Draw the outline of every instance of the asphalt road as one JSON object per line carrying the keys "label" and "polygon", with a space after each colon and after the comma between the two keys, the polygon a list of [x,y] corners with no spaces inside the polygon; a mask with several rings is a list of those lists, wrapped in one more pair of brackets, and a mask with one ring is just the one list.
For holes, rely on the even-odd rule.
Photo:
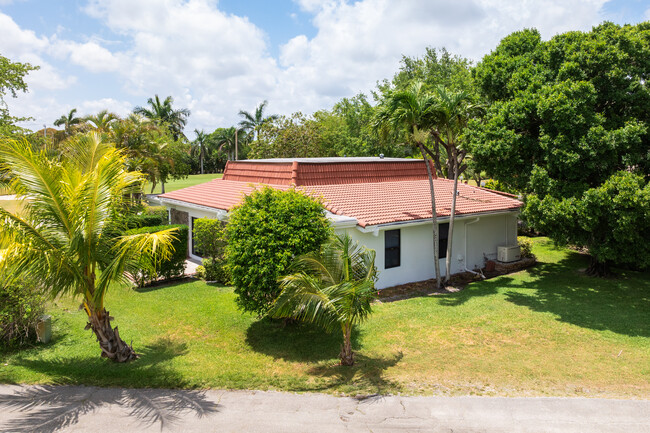
{"label": "asphalt road", "polygon": [[192,391],[79,387],[62,386],[57,387],[0,386],[0,432],[54,432],[133,432],[308,432],[609,432],[650,432],[650,400],[616,400],[572,398],[423,397],[375,396],[363,398],[336,397],[322,394],[300,394],[252,391]]}

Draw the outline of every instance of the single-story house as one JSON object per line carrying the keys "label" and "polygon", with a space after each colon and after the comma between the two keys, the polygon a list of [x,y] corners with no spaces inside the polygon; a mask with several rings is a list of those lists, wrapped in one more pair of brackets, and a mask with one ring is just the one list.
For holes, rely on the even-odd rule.
{"label": "single-story house", "polygon": [[[186,224],[190,227],[189,254],[191,258],[200,259],[195,253],[191,232],[193,221],[198,218],[211,218],[226,219],[229,210],[240,203],[243,196],[262,186],[268,186],[282,190],[294,187],[322,200],[328,217],[335,231],[341,233],[345,232],[365,246],[376,251],[376,263],[379,273],[377,289],[434,278],[432,229],[430,192],[426,166],[422,160],[389,158],[347,158],[305,158],[229,161],[222,179],[217,179],[198,185],[160,195],[159,199],[169,209],[171,222]],[[449,240],[453,242],[451,271],[455,273],[482,268],[487,260],[496,260],[498,246],[517,245],[517,217],[522,203],[513,196],[462,183],[458,185],[453,241],[447,237],[453,192],[453,181],[439,178],[434,180],[437,213],[439,218],[440,238],[439,245],[441,272],[445,272],[446,245]]]}

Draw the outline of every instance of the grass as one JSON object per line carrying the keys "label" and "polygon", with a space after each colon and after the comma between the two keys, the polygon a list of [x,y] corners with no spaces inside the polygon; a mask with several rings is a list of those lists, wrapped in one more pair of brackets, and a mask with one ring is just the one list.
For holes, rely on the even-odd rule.
{"label": "grass", "polygon": [[319,329],[307,325],[288,326],[238,313],[232,288],[209,285],[198,281],[163,286],[142,291],[114,288],[106,302],[124,339],[131,342],[143,357],[132,363],[120,366],[99,358],[99,349],[90,332],[82,330],[86,321],[76,302],[58,300],[52,307],[54,338],[50,344],[35,346],[26,350],[0,353],[0,383],[49,383],[136,387],[267,389],[362,394],[372,393],[576,396],[627,398],[648,398],[650,394],[650,274],[622,270],[616,279],[587,278],[579,269],[587,267],[587,258],[575,252],[554,247],[547,239],[537,238],[533,242],[540,264],[529,270],[469,285],[464,291],[448,295],[413,298],[391,303],[377,304],[369,321],[354,335],[357,365],[351,368],[336,365],[340,336],[323,334]]}
{"label": "grass", "polygon": [[[224,175],[221,173],[213,173],[209,174],[203,174],[191,175],[183,179],[177,180],[173,180],[165,184],[165,191],[169,192],[192,186],[206,182],[212,180],[216,178],[220,178]],[[153,193],[157,194],[161,193],[161,184],[157,184],[155,189]],[[151,185],[147,184],[144,189],[147,194],[151,194]]]}

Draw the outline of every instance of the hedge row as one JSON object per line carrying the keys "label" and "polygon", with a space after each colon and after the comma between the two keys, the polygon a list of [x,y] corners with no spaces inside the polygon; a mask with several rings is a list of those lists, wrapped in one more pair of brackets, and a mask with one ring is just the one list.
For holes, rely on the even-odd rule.
{"label": "hedge row", "polygon": [[153,272],[147,269],[150,269],[149,262],[141,262],[139,270],[133,272],[133,276],[136,284],[140,287],[161,279],[169,279],[182,276],[184,275],[188,246],[188,227],[185,225],[158,225],[160,226],[144,227],[127,231],[126,235],[148,233],[152,233],[171,228],[177,228],[176,239],[172,242],[173,254],[166,260],[160,260],[154,258],[155,266]]}

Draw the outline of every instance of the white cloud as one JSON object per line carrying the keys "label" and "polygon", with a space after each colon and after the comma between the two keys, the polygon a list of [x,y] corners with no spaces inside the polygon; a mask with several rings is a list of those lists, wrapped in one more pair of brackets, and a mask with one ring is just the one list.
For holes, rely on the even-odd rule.
{"label": "white cloud", "polygon": [[80,106],[78,112],[83,116],[97,113],[103,110],[107,110],[122,117],[128,116],[132,111],[134,107],[130,102],[117,100],[112,98],[100,98],[102,99],[84,101]]}
{"label": "white cloud", "polygon": [[649,8],[645,11],[644,16],[645,20],[650,20],[650,8]]}
{"label": "white cloud", "polygon": [[87,70],[95,73],[116,71],[119,67],[119,60],[107,49],[92,41],[84,43],[79,43],[71,41],[54,39],[52,47],[56,55],[66,58],[73,64],[81,66]]}

